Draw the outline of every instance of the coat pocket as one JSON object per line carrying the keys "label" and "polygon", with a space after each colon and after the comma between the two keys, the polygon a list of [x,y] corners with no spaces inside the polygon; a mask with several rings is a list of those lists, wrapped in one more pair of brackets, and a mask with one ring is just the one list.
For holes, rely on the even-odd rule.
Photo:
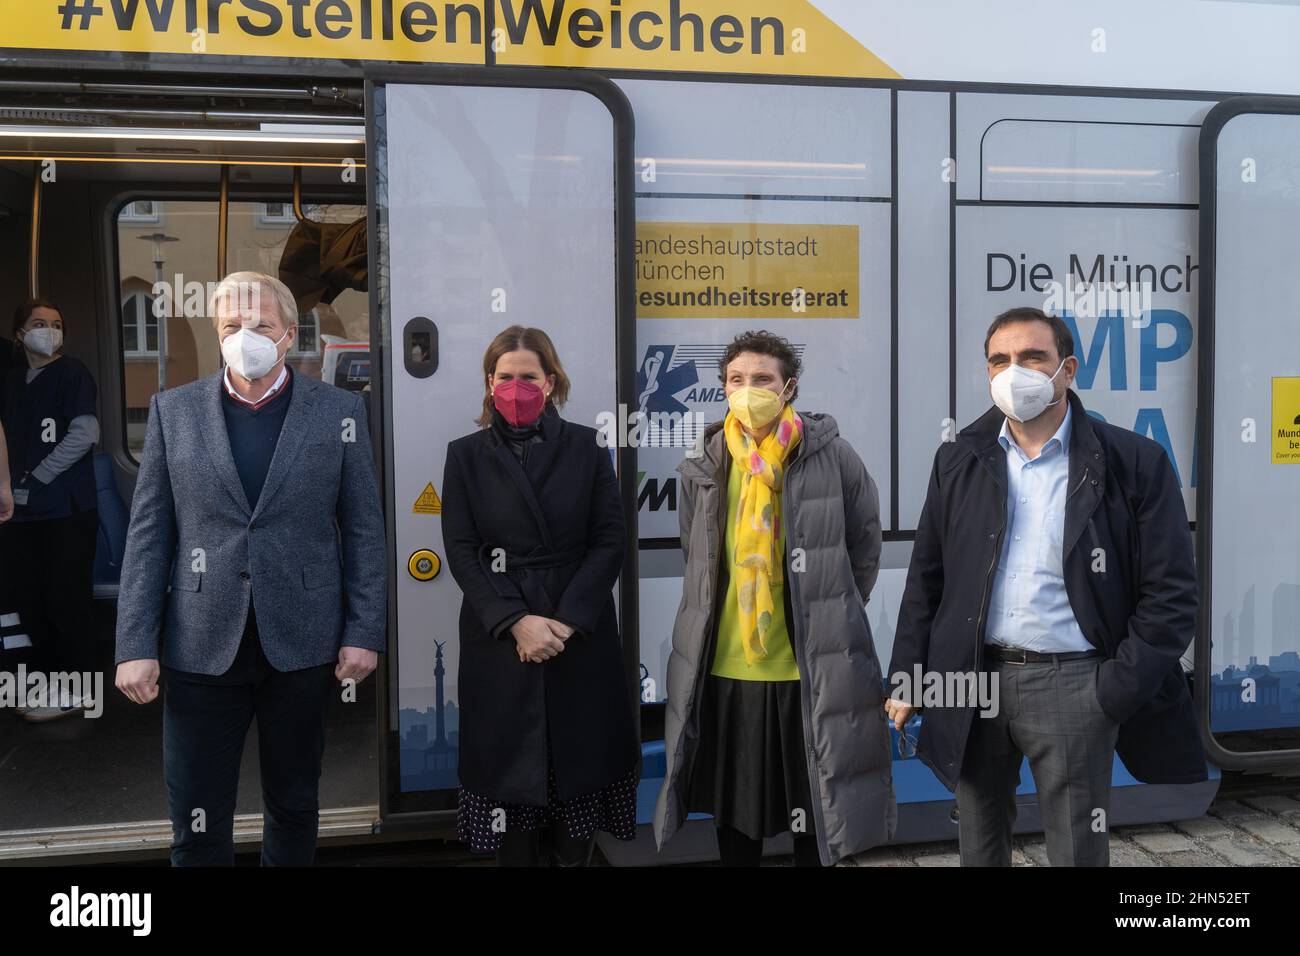
{"label": "coat pocket", "polygon": [[1100,678],[1103,665],[1108,662],[1103,658],[1098,660],[1096,665],[1093,670],[1091,682],[1091,687],[1093,698],[1100,713],[1109,722],[1118,726],[1119,722],[1112,718],[1100,701]]}

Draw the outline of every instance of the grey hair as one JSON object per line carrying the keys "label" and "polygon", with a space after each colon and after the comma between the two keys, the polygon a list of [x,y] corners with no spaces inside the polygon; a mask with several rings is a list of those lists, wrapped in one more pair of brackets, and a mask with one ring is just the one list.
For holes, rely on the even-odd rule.
{"label": "grey hair", "polygon": [[214,327],[217,322],[217,306],[223,299],[233,296],[238,306],[250,306],[259,301],[261,290],[269,290],[273,296],[285,328],[298,324],[298,311],[295,298],[286,285],[277,278],[266,274],[250,271],[241,271],[227,275],[215,288],[209,298],[208,309]]}

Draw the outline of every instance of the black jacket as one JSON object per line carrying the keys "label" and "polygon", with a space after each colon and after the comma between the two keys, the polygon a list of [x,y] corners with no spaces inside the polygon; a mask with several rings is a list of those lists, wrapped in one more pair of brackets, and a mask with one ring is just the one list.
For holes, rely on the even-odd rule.
{"label": "black jacket", "polygon": [[[1149,783],[1190,783],[1206,779],[1205,761],[1188,685],[1179,660],[1193,638],[1198,602],[1195,566],[1185,505],[1164,448],[1150,439],[1089,417],[1076,393],[1068,391],[1072,414],[1063,562],[1066,591],[1080,630],[1105,656],[1098,675],[1098,699],[1104,711],[1121,724],[1116,751],[1137,780]],[[911,673],[918,661],[926,673],[971,673],[983,668],[983,646],[992,582],[1007,522],[1006,453],[997,440],[1005,416],[994,407],[937,451],[924,509],[919,522],[896,634],[890,674]],[[955,789],[975,711],[974,706],[925,709],[916,753],[949,789]]]}
{"label": "black jacket", "polygon": [[[564,421],[549,408],[542,418],[542,441],[525,445],[522,464],[494,427],[451,441],[445,464],[442,522],[448,565],[463,594],[459,626],[461,646],[459,771],[461,784],[473,792],[504,802],[544,805],[547,801],[547,745],[548,737],[560,799],[596,791],[632,770],[640,759],[632,712],[634,691],[624,671],[613,589],[622,568],[627,531],[609,449],[599,446],[595,429]],[[521,662],[506,624],[527,611],[558,619],[577,629],[558,656],[544,663]],[[494,548],[506,571],[494,570]]]}
{"label": "black jacket", "polygon": [[[47,363],[32,382],[27,381],[28,367],[26,362],[14,363],[0,383],[0,418],[3,422],[12,483],[17,484],[24,474],[35,470],[68,434],[70,424],[77,417],[96,414],[97,390],[94,378],[84,364],[74,357],[62,354],[57,360]],[[30,496],[27,505],[18,507],[12,520],[19,522],[58,519],[77,513],[97,509],[97,495],[93,464],[94,450],[89,448],[83,456],[46,485],[33,478],[29,480]],[[53,442],[45,433],[49,421],[54,423]]]}

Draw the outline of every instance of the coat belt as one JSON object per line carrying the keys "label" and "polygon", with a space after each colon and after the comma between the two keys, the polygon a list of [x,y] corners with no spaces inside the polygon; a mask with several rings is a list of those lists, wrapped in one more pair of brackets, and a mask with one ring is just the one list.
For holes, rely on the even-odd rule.
{"label": "coat belt", "polygon": [[[510,598],[522,596],[532,612],[547,615],[554,614],[553,603],[543,587],[539,576],[529,572],[579,563],[586,552],[583,548],[573,548],[561,551],[533,553],[525,555],[517,555],[485,542],[480,548],[478,554],[481,567],[488,580],[500,596]],[[499,550],[504,553],[505,571],[493,571],[492,564],[497,556],[492,553]],[[516,572],[524,573],[506,579],[517,585],[518,591],[512,591],[502,579]]]}

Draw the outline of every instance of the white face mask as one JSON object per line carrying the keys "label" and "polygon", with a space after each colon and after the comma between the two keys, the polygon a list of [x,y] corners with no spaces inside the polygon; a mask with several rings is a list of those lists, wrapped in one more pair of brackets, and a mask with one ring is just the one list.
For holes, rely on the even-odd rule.
{"label": "white face mask", "polygon": [[1049,377],[1045,373],[1013,364],[993,377],[990,383],[990,392],[995,405],[1008,417],[1018,422],[1024,423],[1037,417],[1049,407],[1060,401],[1051,401],[1054,393],[1054,380],[1065,364],[1063,359],[1061,364],[1053,375]]}
{"label": "white face mask", "polygon": [[45,356],[51,356],[60,349],[62,342],[62,331],[52,327],[39,327],[24,331],[22,342],[25,348],[38,355]]}
{"label": "white face mask", "polygon": [[288,328],[279,340],[274,341],[247,328],[242,328],[224,339],[221,344],[222,353],[226,363],[232,370],[248,380],[255,380],[267,375],[279,360],[278,346],[288,334]]}

